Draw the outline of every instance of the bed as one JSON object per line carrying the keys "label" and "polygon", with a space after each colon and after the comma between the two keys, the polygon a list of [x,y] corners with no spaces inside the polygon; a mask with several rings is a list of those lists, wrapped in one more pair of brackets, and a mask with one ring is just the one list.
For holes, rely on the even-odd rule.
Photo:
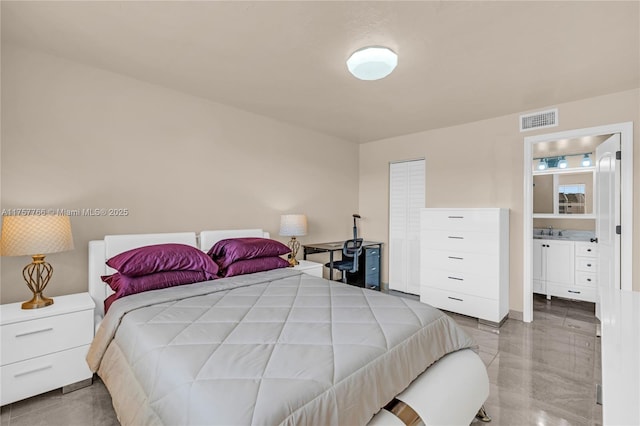
{"label": "bed", "polygon": [[217,241],[228,238],[269,236],[259,229],[160,234],[114,235],[89,243],[89,291],[96,304],[96,334],[87,358],[90,368],[99,374],[110,393],[117,416],[123,425],[278,424],[400,425],[404,424],[469,425],[489,394],[489,385],[485,366],[474,351],[474,341],[447,316],[425,304],[304,274],[291,267],[144,292],[121,298],[104,314],[103,301],[113,292],[99,277],[113,272],[104,261],[133,248],[166,243],[190,245],[206,252]]}

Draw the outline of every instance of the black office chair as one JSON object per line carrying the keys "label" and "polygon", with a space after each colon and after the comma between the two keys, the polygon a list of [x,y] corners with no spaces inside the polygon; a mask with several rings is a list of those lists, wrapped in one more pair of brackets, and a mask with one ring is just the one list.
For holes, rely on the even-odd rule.
{"label": "black office chair", "polygon": [[[354,273],[358,271],[358,261],[363,249],[363,238],[354,238],[356,239],[351,239],[344,242],[342,259],[338,261],[333,261],[333,268],[342,272],[342,282],[347,284],[347,273]],[[330,263],[326,263],[325,266],[330,267]]]}

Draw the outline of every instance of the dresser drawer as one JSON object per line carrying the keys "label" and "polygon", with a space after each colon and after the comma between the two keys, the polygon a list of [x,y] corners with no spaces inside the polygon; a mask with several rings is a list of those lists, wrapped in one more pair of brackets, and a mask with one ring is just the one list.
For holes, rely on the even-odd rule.
{"label": "dresser drawer", "polygon": [[499,260],[496,254],[477,252],[461,252],[426,249],[421,252],[421,268],[426,271],[434,269],[477,275],[498,280],[498,268]]}
{"label": "dresser drawer", "polygon": [[597,274],[593,273],[580,271],[576,271],[575,278],[575,284],[578,286],[593,287],[597,287]]}
{"label": "dresser drawer", "polygon": [[1,391],[1,406],[38,394],[91,378],[92,374],[85,359],[90,345],[86,345],[75,348],[0,367],[0,374],[2,378]]}
{"label": "dresser drawer", "polygon": [[592,258],[588,258],[576,257],[575,263],[575,267],[576,271],[590,272],[595,273],[598,269],[597,259]]}
{"label": "dresser drawer", "polygon": [[497,280],[497,276],[493,278],[488,278],[471,273],[466,273],[435,269],[427,271],[421,279],[421,285],[448,291],[452,291],[476,296],[489,299],[497,299],[499,296],[499,289],[496,285]]}
{"label": "dresser drawer", "polygon": [[426,209],[421,211],[421,228],[439,230],[443,229],[460,231],[469,230],[486,230],[494,232],[497,228],[499,223],[499,218],[498,209],[483,210],[463,209],[458,210],[454,209],[448,210]]}
{"label": "dresser drawer", "polygon": [[575,245],[575,255],[582,257],[597,257],[598,253],[598,249],[596,245],[592,243],[576,242]]}
{"label": "dresser drawer", "polygon": [[499,311],[499,305],[497,300],[492,300],[465,294],[458,293],[451,291],[445,291],[425,286],[421,286],[420,293],[420,301],[428,304],[437,308],[466,315],[471,316],[498,323],[502,320]]}
{"label": "dresser drawer", "polygon": [[64,314],[27,321],[4,325],[0,327],[0,339],[1,343],[0,354],[0,365],[3,366],[43,355],[89,344],[93,337],[93,310],[86,310]]}
{"label": "dresser drawer", "polygon": [[547,284],[547,291],[549,295],[591,302],[595,302],[596,298],[596,288],[583,287],[573,286],[564,286],[553,284]]}
{"label": "dresser drawer", "polygon": [[485,253],[498,254],[498,235],[493,233],[466,231],[428,230],[422,230],[421,250],[440,250],[464,253],[476,252]]}

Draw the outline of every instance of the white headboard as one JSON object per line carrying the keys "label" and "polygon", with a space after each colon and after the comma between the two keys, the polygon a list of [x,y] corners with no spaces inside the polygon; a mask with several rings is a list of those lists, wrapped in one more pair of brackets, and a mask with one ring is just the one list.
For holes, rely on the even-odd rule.
{"label": "white headboard", "polygon": [[200,236],[200,249],[205,252],[208,252],[215,243],[221,240],[231,238],[253,237],[264,238],[270,238],[270,234],[260,229],[243,229],[241,230],[219,230],[201,231]]}
{"label": "white headboard", "polygon": [[[131,249],[143,246],[170,243],[177,243],[198,247],[196,232],[185,232],[181,233],[134,234],[124,235],[106,235],[103,240],[89,241],[89,253],[88,278],[89,292],[95,303],[95,321],[96,327],[104,316],[104,300],[114,292],[101,280],[101,276],[112,274],[114,270],[106,266],[106,261],[116,255]],[[237,230],[202,231],[200,235],[200,247],[205,253],[219,240],[230,238],[253,237],[269,238],[269,233],[259,229],[244,229]]]}

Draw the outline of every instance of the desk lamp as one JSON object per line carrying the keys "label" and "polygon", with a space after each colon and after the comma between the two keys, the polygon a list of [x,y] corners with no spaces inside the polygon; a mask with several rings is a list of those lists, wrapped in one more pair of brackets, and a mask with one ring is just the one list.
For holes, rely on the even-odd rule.
{"label": "desk lamp", "polygon": [[4,216],[2,221],[1,246],[1,255],[6,256],[16,256],[31,255],[33,261],[23,269],[23,276],[27,285],[33,294],[32,299],[22,304],[22,309],[36,309],[54,304],[53,299],[45,297],[42,293],[51,278],[53,271],[52,266],[44,260],[46,254],[66,251],[74,248],[69,217],[53,215],[28,215],[24,216]]}

